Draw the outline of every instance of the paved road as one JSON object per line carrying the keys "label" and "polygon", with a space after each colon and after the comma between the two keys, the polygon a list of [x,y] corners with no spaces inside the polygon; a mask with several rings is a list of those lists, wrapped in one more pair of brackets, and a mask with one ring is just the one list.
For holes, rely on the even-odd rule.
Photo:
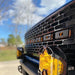
{"label": "paved road", "polygon": [[17,69],[18,65],[19,65],[19,61],[15,60],[16,61],[12,61],[0,62],[0,75],[23,75],[19,73]]}

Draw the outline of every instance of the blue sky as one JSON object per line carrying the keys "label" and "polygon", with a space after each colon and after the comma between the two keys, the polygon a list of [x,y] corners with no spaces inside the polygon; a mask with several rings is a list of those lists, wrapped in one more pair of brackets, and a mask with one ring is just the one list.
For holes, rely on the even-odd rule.
{"label": "blue sky", "polygon": [[[51,1],[48,0],[50,3],[46,2],[46,5],[45,2],[46,0],[35,0],[37,1],[33,0],[29,0],[29,2],[32,7],[30,11],[29,10],[29,14],[28,11],[24,11],[24,9],[28,10],[30,7],[28,9],[26,4],[28,3],[27,1],[28,0],[25,0],[27,2],[27,3],[22,5],[21,3],[25,3],[23,2],[24,0],[11,0],[12,1],[7,3],[9,4],[6,5],[4,4],[2,4],[0,8],[4,6],[5,5],[5,7],[7,7],[9,5],[11,7],[7,10],[4,9],[0,14],[3,15],[1,14],[6,13],[6,15],[1,19],[0,24],[0,38],[5,38],[3,39],[7,40],[9,34],[14,34],[15,36],[15,25],[18,24],[18,28],[17,26],[18,30],[18,35],[19,33],[21,37],[24,42],[24,35],[28,30],[29,29],[38,22],[48,15],[54,11],[58,8],[60,8],[55,6],[54,8],[52,5],[52,3],[56,3],[52,1],[54,0],[49,0]],[[26,17],[28,16],[26,15],[30,15],[33,19],[31,21],[31,18],[29,19],[30,21],[29,25],[26,24],[28,24],[26,18],[23,22],[23,18]],[[58,6],[61,6],[65,3],[67,3],[71,1],[72,0],[63,0],[59,3],[60,5]],[[23,13],[19,13],[20,10],[21,12],[21,10],[25,12]],[[15,15],[14,13],[16,13],[17,17],[16,15],[16,18],[12,16]],[[22,14],[22,18],[21,16],[18,16],[19,15]],[[22,7],[24,8],[19,8]],[[56,0],[58,1],[60,0]],[[17,18],[17,22],[16,20]],[[60,4],[61,3],[63,4]],[[53,8],[50,8],[51,7]]]}

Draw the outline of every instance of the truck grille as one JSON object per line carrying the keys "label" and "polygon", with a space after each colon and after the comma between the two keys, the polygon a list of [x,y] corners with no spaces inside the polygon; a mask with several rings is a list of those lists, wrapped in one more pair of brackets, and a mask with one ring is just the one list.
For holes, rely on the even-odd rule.
{"label": "truck grille", "polygon": [[[73,1],[69,3],[61,8],[55,12],[51,14],[44,19],[38,23],[28,31],[25,35],[26,42],[26,46],[25,47],[27,52],[30,53],[37,53],[41,50],[40,49],[43,45],[48,46],[57,46],[61,47],[61,48],[66,55],[69,60],[68,61],[68,62],[72,63],[70,64],[75,63],[75,54],[74,56],[75,52],[75,49],[74,51],[75,47],[75,1]],[[71,46],[73,45],[74,45],[74,49],[72,49],[72,47],[69,48],[69,46]],[[64,50],[65,45],[66,47]],[[74,62],[72,62],[73,60]]]}

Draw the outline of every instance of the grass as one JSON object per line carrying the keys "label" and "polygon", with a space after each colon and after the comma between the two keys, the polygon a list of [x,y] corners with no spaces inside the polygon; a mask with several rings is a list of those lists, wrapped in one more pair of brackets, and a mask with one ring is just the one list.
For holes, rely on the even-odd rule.
{"label": "grass", "polygon": [[0,61],[7,61],[12,60],[16,60],[16,50],[0,50]]}

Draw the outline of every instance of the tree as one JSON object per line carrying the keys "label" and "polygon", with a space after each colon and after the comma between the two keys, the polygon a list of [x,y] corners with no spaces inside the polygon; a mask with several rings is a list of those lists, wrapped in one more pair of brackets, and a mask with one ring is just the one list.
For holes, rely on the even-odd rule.
{"label": "tree", "polygon": [[13,34],[10,34],[8,38],[8,45],[15,45],[16,43],[16,39]]}
{"label": "tree", "polygon": [[2,21],[6,19],[7,19],[8,15],[6,11],[7,11],[11,8],[10,4],[11,0],[7,0],[7,2],[4,0],[0,0],[0,21]]}
{"label": "tree", "polygon": [[5,43],[5,39],[3,38],[0,39],[1,43]]}
{"label": "tree", "polygon": [[15,39],[15,36],[12,34],[10,34],[8,38],[8,45],[16,45],[16,46],[23,43],[22,42],[22,41],[19,35],[18,34]]}
{"label": "tree", "polygon": [[18,34],[16,38],[17,44],[22,44],[23,43],[20,36]]}

